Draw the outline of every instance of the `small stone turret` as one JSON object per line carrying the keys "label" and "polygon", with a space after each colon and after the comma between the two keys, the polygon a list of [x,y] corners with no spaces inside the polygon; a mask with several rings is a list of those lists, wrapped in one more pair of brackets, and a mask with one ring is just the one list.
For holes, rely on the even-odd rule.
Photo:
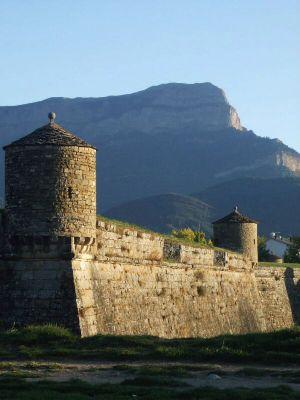
{"label": "small stone turret", "polygon": [[4,147],[5,153],[5,196],[6,232],[11,236],[57,237],[62,236],[92,238],[96,237],[96,149],[60,126],[54,123],[55,113],[49,113],[50,122],[26,136]]}
{"label": "small stone turret", "polygon": [[235,206],[233,212],[223,218],[216,221],[213,224],[214,244],[217,246],[234,251],[240,252],[246,255],[253,262],[257,263],[258,259],[257,226],[257,222],[241,214]]}

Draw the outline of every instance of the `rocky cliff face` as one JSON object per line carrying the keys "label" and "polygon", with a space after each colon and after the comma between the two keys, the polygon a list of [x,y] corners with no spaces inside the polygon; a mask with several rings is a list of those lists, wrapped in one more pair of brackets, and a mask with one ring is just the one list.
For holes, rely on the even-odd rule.
{"label": "rocky cliff face", "polygon": [[[228,102],[224,93],[221,89],[209,83],[184,84],[170,83],[149,88],[133,94],[100,98],[52,98],[40,102],[13,107],[0,107],[0,145],[7,144],[46,123],[48,112],[54,110],[57,114],[57,122],[100,149],[97,166],[98,192],[98,202],[103,210],[133,199],[170,192],[189,194],[225,180],[248,176],[273,177],[292,175],[300,175],[300,155],[296,152],[278,141],[260,137],[242,127],[237,112]],[[3,178],[0,187],[3,193]],[[3,167],[3,155],[0,161]]]}
{"label": "rocky cliff face", "polygon": [[122,116],[123,127],[130,126],[145,131],[151,131],[154,129],[159,129],[166,128],[170,129],[188,126],[192,122],[201,129],[210,130],[217,130],[231,127],[241,131],[242,129],[239,118],[234,108],[230,106],[223,91],[210,83],[188,85],[184,84],[169,84],[156,86],[138,93],[138,97],[142,96],[142,107],[137,107],[135,111],[130,110]]}
{"label": "rocky cliff face", "polygon": [[287,170],[296,175],[300,175],[300,161],[299,157],[295,157],[295,155],[288,153],[290,152],[283,151],[276,154],[276,164],[280,167],[286,168]]}

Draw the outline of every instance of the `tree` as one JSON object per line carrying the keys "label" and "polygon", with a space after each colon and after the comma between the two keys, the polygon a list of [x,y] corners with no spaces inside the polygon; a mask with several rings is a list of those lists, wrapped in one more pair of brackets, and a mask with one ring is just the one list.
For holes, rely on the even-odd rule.
{"label": "tree", "polygon": [[295,237],[293,238],[292,239],[292,243],[287,249],[284,256],[284,261],[290,263],[300,263],[300,237]]}
{"label": "tree", "polygon": [[266,242],[267,238],[263,236],[262,237],[258,237],[258,257],[259,261],[269,261],[271,256],[269,251],[266,247]]}

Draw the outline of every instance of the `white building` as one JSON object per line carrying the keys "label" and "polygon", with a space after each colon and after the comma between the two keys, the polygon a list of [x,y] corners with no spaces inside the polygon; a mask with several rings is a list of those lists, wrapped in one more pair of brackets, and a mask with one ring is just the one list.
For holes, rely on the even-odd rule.
{"label": "white building", "polygon": [[283,258],[285,253],[287,249],[292,243],[291,238],[289,238],[283,237],[278,234],[275,233],[271,233],[270,237],[266,241],[266,249],[273,255],[278,257]]}

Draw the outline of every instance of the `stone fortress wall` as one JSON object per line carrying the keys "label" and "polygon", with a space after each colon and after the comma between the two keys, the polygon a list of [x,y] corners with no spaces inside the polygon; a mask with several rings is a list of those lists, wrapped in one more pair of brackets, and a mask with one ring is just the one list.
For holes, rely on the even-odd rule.
{"label": "stone fortress wall", "polygon": [[[108,334],[147,334],[165,337],[190,337],[201,336],[208,337],[226,333],[239,333],[268,331],[290,327],[294,324],[293,312],[291,307],[284,268],[262,269],[243,255],[219,249],[194,247],[171,241],[165,237],[131,228],[119,226],[111,222],[98,220],[97,225],[97,235],[98,247],[94,260],[81,259],[80,249],[72,263],[72,267],[77,301],[80,329],[83,336],[99,333]],[[295,288],[300,279],[300,271],[295,273],[294,280]],[[297,298],[295,289],[293,293],[294,304]]]}
{"label": "stone fortress wall", "polygon": [[282,268],[268,269],[257,266],[257,224],[236,210],[221,220],[215,222],[214,227],[219,244],[234,251],[188,245],[164,236],[96,217],[95,166],[95,149],[54,122],[54,113],[49,113],[49,123],[6,147],[6,206],[0,223],[0,322],[9,328],[15,325],[54,323],[68,327],[84,336],[96,334],[117,334],[154,335],[164,337],[207,337],[228,333],[262,332],[291,327],[299,320],[300,284],[300,271]]}
{"label": "stone fortress wall", "polygon": [[285,268],[265,268],[259,267],[242,254],[213,248],[194,247],[171,240],[167,237],[97,218],[97,246],[79,237],[71,238],[62,238],[46,244],[39,241],[19,243],[22,252],[13,259],[2,262],[0,281],[1,320],[8,326],[50,322],[66,326],[84,336],[96,334],[115,334],[152,335],[164,337],[208,337],[228,333],[262,332],[291,327],[299,316],[296,311],[299,307],[300,295],[299,287],[300,271],[296,269],[288,274]]}

